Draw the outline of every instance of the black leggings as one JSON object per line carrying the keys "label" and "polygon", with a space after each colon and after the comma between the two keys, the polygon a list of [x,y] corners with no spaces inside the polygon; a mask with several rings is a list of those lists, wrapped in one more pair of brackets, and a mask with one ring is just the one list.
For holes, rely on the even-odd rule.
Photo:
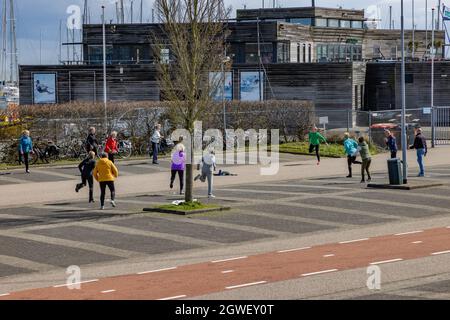
{"label": "black leggings", "polygon": [[100,198],[101,206],[104,206],[105,199],[106,187],[108,186],[109,189],[111,193],[111,201],[114,201],[115,199],[115,188],[114,181],[102,181],[104,182],[100,182],[100,186],[101,192]]}
{"label": "black leggings", "polygon": [[93,198],[94,180],[93,176],[86,176],[88,177],[82,176],[82,182],[76,186],[80,189],[88,185],[89,187],[89,201],[95,200]]}
{"label": "black leggings", "polygon": [[352,164],[362,164],[362,162],[358,161],[356,161],[356,156],[352,156],[348,155],[347,157],[348,169],[350,177],[352,174]]}
{"label": "black leggings", "polygon": [[313,145],[311,144],[309,148],[309,153],[312,153],[314,150],[315,149],[317,159],[320,163],[320,145]]}
{"label": "black leggings", "polygon": [[172,186],[175,180],[177,174],[177,172],[179,176],[180,188],[180,192],[184,191],[183,190],[184,184],[184,171],[182,170],[171,170],[171,186]]}
{"label": "black leggings", "polygon": [[27,152],[22,153],[24,154],[19,153],[19,159],[20,165],[23,161],[24,162],[26,169],[27,172],[29,169],[29,153]]}

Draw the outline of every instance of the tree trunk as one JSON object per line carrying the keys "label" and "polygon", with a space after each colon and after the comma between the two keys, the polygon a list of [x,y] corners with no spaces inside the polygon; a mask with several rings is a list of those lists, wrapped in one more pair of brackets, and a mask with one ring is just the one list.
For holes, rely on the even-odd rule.
{"label": "tree trunk", "polygon": [[191,135],[191,140],[190,138],[191,144],[191,152],[189,152],[190,161],[187,161],[186,168],[186,172],[185,193],[185,202],[192,202],[193,200],[193,194],[194,164],[194,147],[193,149],[194,141],[193,142],[194,137],[192,133]]}

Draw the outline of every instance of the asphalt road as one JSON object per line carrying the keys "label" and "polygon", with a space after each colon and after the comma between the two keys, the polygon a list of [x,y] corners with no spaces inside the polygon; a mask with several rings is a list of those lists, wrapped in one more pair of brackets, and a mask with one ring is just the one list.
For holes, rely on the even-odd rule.
{"label": "asphalt road", "polygon": [[[359,183],[359,177],[349,179],[336,177],[282,181],[221,187],[215,192],[218,197],[211,202],[232,205],[232,211],[187,217],[142,213],[142,207],[178,199],[178,195],[171,193],[139,194],[118,198],[118,208],[101,211],[82,200],[0,208],[0,296],[5,299],[34,298],[158,299],[165,298],[223,298],[227,299],[270,298],[306,299],[311,298],[342,299],[406,299],[419,298],[446,299],[450,298],[450,206],[450,186],[445,186],[409,191],[369,190]],[[0,184],[36,183],[37,192],[41,181],[77,180],[74,168],[48,169],[35,169],[30,176],[17,171],[0,175]],[[168,170],[168,162],[156,167],[144,162],[121,164],[119,169],[126,175],[137,175],[143,172]],[[66,284],[66,268],[73,265],[81,266],[82,281],[99,280],[83,284],[80,291],[57,286]],[[369,290],[366,285],[368,265],[379,262],[383,272],[382,290]],[[436,167],[429,171],[427,180],[448,183],[450,168]],[[375,181],[384,181],[385,174],[374,174]],[[198,198],[205,201],[203,189],[198,189]],[[147,272],[174,267],[171,271]],[[293,161],[291,155],[282,161]],[[35,288],[49,288],[35,291],[27,291]],[[232,258],[242,259],[220,262]]]}

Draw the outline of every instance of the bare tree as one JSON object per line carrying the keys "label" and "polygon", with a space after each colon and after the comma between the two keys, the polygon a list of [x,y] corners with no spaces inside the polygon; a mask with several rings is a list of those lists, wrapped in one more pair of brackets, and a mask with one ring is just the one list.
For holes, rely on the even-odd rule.
{"label": "bare tree", "polygon": [[226,30],[226,23],[229,11],[225,9],[223,0],[156,0],[156,7],[162,25],[163,37],[155,35],[157,53],[165,53],[164,57],[160,58],[158,66],[159,81],[165,98],[169,104],[171,119],[175,125],[188,131],[192,139],[187,139],[190,143],[186,168],[186,184],[185,201],[190,203],[193,199],[194,134],[194,123],[202,119],[207,111],[208,107],[212,102],[212,94],[220,83],[211,83],[209,76],[210,72],[220,72],[224,57]]}

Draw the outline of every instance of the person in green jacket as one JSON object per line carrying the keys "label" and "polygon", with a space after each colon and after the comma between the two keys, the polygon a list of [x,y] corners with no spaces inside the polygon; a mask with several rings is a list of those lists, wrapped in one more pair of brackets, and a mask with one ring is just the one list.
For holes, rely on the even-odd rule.
{"label": "person in green jacket", "polygon": [[317,165],[320,165],[320,145],[322,141],[328,145],[328,144],[325,137],[319,132],[317,127],[313,126],[311,131],[309,133],[309,141],[310,145],[309,149],[309,153],[312,153],[315,149],[317,160],[318,160]]}
{"label": "person in green jacket", "polygon": [[367,172],[368,180],[369,183],[371,180],[370,168],[371,162],[371,154],[369,148],[369,146],[365,140],[364,137],[359,137],[358,142],[359,142],[358,146],[358,150],[362,160],[361,173],[362,178],[361,183],[365,183],[365,172]]}

